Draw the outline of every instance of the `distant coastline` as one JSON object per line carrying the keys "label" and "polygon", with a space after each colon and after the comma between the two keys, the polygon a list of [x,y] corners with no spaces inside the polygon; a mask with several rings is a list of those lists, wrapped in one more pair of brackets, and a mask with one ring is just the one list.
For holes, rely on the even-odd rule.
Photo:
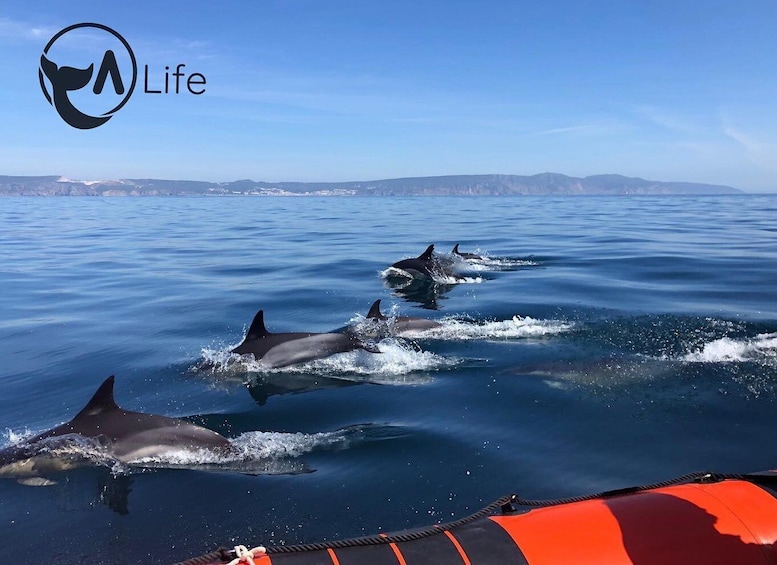
{"label": "distant coastline", "polygon": [[278,196],[519,196],[542,195],[709,195],[744,194],[742,190],[729,186],[699,183],[654,181],[614,174],[597,175],[581,178],[555,173],[543,173],[531,176],[511,175],[464,175],[403,178],[368,181],[330,182],[267,182],[248,180],[225,182],[149,179],[94,180],[72,180],[58,175],[44,176],[0,176],[0,196]]}

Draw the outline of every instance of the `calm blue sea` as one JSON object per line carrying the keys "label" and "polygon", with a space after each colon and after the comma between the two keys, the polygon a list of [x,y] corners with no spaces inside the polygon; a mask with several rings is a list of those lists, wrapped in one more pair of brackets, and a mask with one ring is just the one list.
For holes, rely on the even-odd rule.
{"label": "calm blue sea", "polygon": [[[459,518],[512,491],[528,498],[561,497],[662,480],[693,471],[745,472],[777,467],[777,196],[746,195],[717,197],[403,198],[3,198],[0,207],[0,448],[62,423],[80,410],[107,375],[116,374],[116,400],[127,409],[187,418],[229,436],[253,463],[242,467],[211,460],[166,461],[145,469],[103,464],[60,473],[53,486],[25,486],[12,479],[0,479],[0,546],[23,562],[90,563],[168,563],[204,553],[220,545],[300,543],[409,528]],[[355,352],[292,369],[269,371],[228,357],[261,307],[270,331],[328,331],[358,320],[379,297],[385,312],[442,319],[444,327],[434,334],[380,343],[382,354]],[[485,255],[461,283],[397,286],[381,275],[392,262],[420,254],[430,242],[447,254],[455,243]]]}

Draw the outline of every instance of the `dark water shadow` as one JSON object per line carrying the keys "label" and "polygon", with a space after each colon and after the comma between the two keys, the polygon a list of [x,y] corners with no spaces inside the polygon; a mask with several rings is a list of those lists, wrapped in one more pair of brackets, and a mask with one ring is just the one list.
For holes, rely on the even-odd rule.
{"label": "dark water shadow", "polygon": [[451,284],[442,284],[431,280],[409,279],[405,277],[386,277],[385,282],[386,286],[392,290],[392,294],[409,302],[415,303],[419,304],[422,308],[433,310],[438,310],[442,307],[437,301],[441,299],[457,285]]}
{"label": "dark water shadow", "polygon": [[324,389],[347,387],[362,384],[362,382],[310,374],[289,373],[275,374],[269,373],[250,378],[246,386],[252,398],[261,406],[265,405],[270,396],[301,393]]}
{"label": "dark water shadow", "polygon": [[5,503],[13,505],[16,499],[28,509],[44,507],[55,513],[65,513],[89,511],[95,511],[103,507],[120,516],[129,515],[129,498],[132,491],[133,477],[127,474],[118,474],[105,467],[83,467],[49,474],[40,478],[41,483],[25,483],[8,478],[0,482],[1,496]]}
{"label": "dark water shadow", "polygon": [[129,475],[118,475],[108,472],[101,472],[98,476],[98,497],[99,501],[107,506],[112,511],[119,515],[123,516],[129,514],[129,496],[132,489],[133,478]]}

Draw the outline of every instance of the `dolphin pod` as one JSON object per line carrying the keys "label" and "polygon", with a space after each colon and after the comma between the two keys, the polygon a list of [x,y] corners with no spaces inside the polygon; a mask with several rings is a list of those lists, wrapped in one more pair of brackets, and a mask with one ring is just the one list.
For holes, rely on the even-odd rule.
{"label": "dolphin pod", "polygon": [[433,280],[436,276],[457,278],[461,277],[449,268],[452,262],[434,254],[434,244],[430,244],[423,253],[414,258],[404,259],[394,263],[389,267],[398,272],[411,278],[426,280]]}
{"label": "dolphin pod", "polygon": [[[53,483],[45,477],[51,473],[89,464],[88,457],[74,457],[73,450],[61,449],[85,441],[103,456],[129,465],[145,458],[162,458],[176,452],[205,450],[228,454],[234,450],[228,439],[214,431],[176,418],[125,410],[117,405],[114,399],[114,376],[110,376],[100,386],[86,405],[68,422],[0,450],[0,478],[16,478],[27,484],[42,485]],[[329,333],[271,333],[265,327],[263,310],[259,310],[241,343],[230,352],[240,355],[252,355],[265,368],[279,368],[328,357],[335,354],[362,349],[374,353],[381,353],[374,344],[362,340],[351,328]],[[434,255],[433,243],[419,257],[398,261],[391,266],[413,277],[433,278],[435,274],[456,275],[448,268],[452,261]],[[439,323],[433,320],[408,316],[388,317],[380,312],[380,301],[376,300],[365,317],[370,321],[388,324],[388,335],[400,335],[440,327]],[[71,73],[81,81],[90,70],[58,69],[43,62],[47,74],[55,72]],[[464,258],[478,257],[458,252],[458,243],[452,253]]]}
{"label": "dolphin pod", "polygon": [[422,254],[414,258],[404,259],[393,263],[390,267],[396,274],[419,280],[432,280],[444,278],[461,280],[463,277],[453,269],[457,259],[465,262],[470,261],[481,261],[483,257],[474,253],[460,252],[458,242],[453,248],[450,255],[438,255],[434,253],[434,244],[429,245]]}

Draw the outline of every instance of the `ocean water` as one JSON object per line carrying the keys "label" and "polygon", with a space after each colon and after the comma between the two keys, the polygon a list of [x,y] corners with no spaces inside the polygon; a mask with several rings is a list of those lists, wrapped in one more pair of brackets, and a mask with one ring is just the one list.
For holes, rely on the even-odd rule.
{"label": "ocean water", "polygon": [[[127,409],[184,418],[227,435],[242,455],[231,461],[201,453],[126,465],[95,456],[92,465],[51,475],[51,486],[31,486],[0,478],[0,545],[23,562],[90,563],[169,563],[201,554],[222,545],[293,544],[397,530],[457,519],[510,492],[529,498],[561,497],[662,480],[693,471],[747,472],[777,467],[777,196],[751,195],[711,197],[411,198],[0,198],[0,448],[73,418],[107,376],[116,375],[116,402]],[[435,331],[378,343],[382,353],[351,352],[299,367],[271,370],[229,356],[260,307],[270,331],[327,331],[360,321],[378,297],[385,313],[429,317],[443,322]],[[387,279],[384,272],[393,261],[420,254],[430,242],[444,255],[456,244],[485,256],[481,262],[457,265],[465,279],[406,284]]]}

